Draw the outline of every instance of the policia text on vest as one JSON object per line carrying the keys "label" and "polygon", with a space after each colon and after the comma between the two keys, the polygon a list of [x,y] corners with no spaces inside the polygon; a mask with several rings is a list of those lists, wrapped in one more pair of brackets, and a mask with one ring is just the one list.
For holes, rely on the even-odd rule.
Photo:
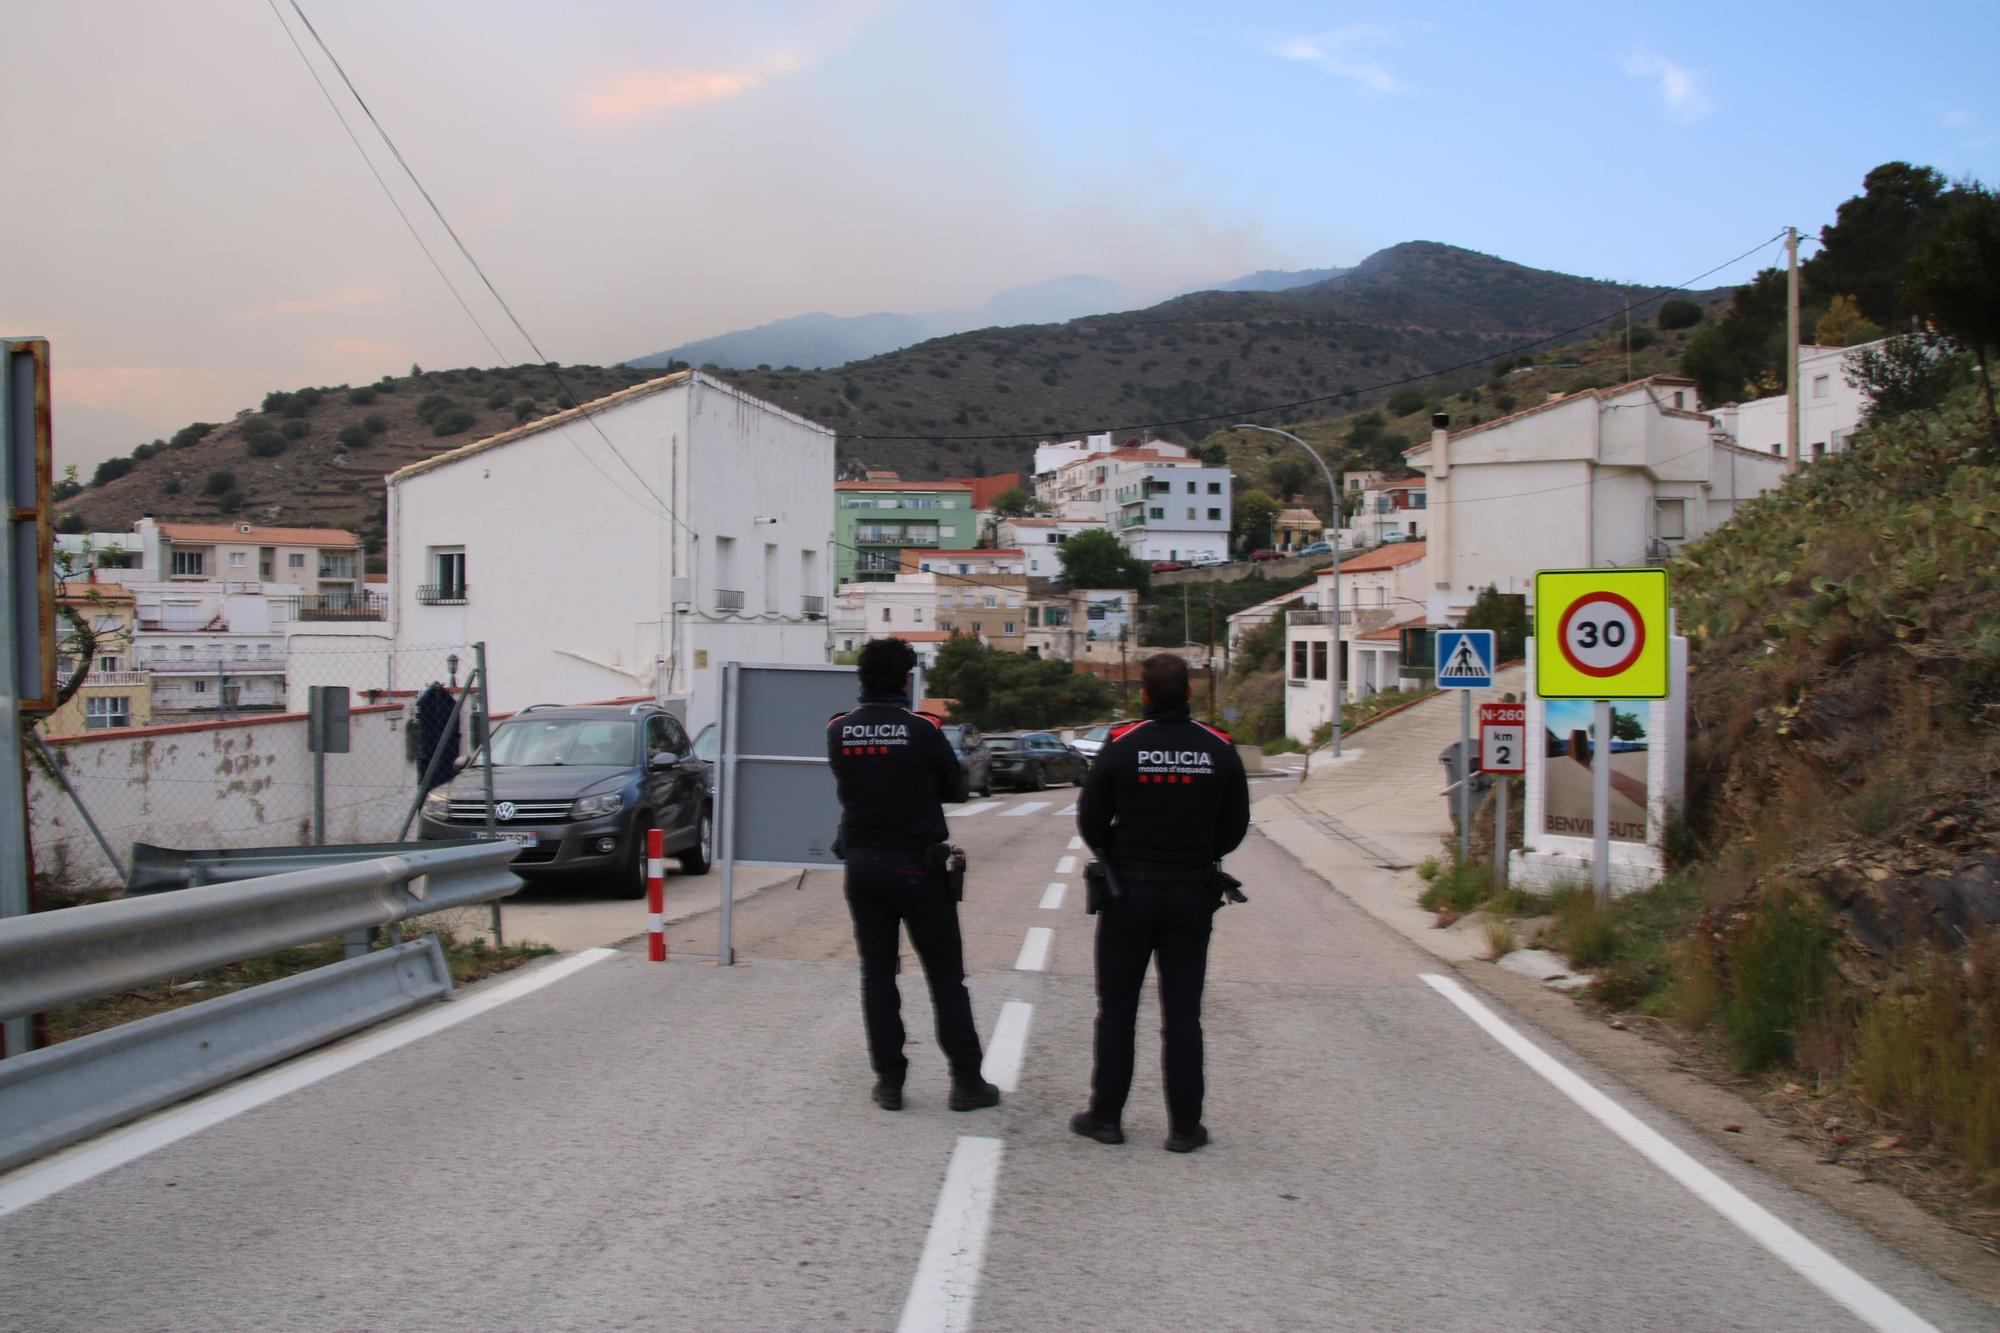
{"label": "policia text on vest", "polygon": [[910,710],[907,690],[916,655],[907,643],[894,638],[868,642],[860,656],[861,704],[828,722],[826,743],[843,813],[838,847],[845,864],[845,890],[860,958],[862,1001],[870,1058],[876,1078],[872,1096],[883,1109],[901,1110],[908,1064],[897,979],[900,930],[906,926],[924,971],[936,1015],[938,1038],[951,1070],[950,1108],[965,1112],[998,1104],[1000,1091],[981,1077],[982,1051],[966,989],[954,877],[963,885],[962,857],[954,871],[942,803],[966,798],[964,771],[935,718]]}

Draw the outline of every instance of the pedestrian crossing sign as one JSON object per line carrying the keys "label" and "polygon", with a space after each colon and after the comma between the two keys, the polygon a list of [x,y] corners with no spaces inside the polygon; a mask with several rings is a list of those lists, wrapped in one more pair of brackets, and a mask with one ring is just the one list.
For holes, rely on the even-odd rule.
{"label": "pedestrian crossing sign", "polygon": [[1492,687],[1496,634],[1491,630],[1440,629],[1437,634],[1435,684],[1440,689],[1475,689]]}

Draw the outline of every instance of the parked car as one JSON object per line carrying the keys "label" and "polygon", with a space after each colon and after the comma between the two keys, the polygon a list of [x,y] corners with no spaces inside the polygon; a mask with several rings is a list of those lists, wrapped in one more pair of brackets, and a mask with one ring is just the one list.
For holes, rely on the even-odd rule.
{"label": "parked car", "polygon": [[1094,763],[1116,724],[1111,723],[1090,727],[1072,743],[1072,748]]}
{"label": "parked car", "polygon": [[1193,555],[1187,563],[1190,567],[1197,568],[1220,566],[1230,563],[1228,556],[1209,552],[1204,552]]}
{"label": "parked car", "polygon": [[[654,826],[665,831],[664,847],[686,874],[706,874],[711,863],[714,829],[711,762],[700,759],[679,721],[659,705],[644,703],[630,706],[529,707],[494,728],[491,738],[494,835],[521,846],[510,868],[527,881],[602,880],[616,898],[639,898],[646,893],[646,833]],[[426,796],[420,812],[419,838],[428,840],[488,837],[483,756]]]}
{"label": "parked car", "polygon": [[1006,785],[1025,790],[1040,790],[1051,783],[1067,781],[1081,787],[1088,767],[1088,760],[1052,733],[1044,732],[994,733],[986,736],[985,741],[991,753],[992,779],[995,785]]}
{"label": "parked car", "polygon": [[1402,532],[1391,531],[1383,534],[1381,538],[1381,544],[1396,544],[1416,540],[1412,535]]}
{"label": "parked car", "polygon": [[1184,569],[1188,566],[1176,561],[1165,560],[1154,562],[1151,566],[1151,571],[1155,573],[1176,572]]}
{"label": "parked car", "polygon": [[964,772],[968,791],[984,796],[992,795],[992,755],[983,738],[976,728],[966,724],[944,724],[941,729],[959,759]]}
{"label": "parked car", "polygon": [[1279,560],[1285,558],[1284,553],[1276,550],[1266,549],[1260,549],[1252,552],[1249,558],[1253,561],[1258,562]]}
{"label": "parked car", "polygon": [[1333,547],[1329,543],[1322,541],[1305,546],[1295,553],[1302,556],[1326,555],[1333,553]]}

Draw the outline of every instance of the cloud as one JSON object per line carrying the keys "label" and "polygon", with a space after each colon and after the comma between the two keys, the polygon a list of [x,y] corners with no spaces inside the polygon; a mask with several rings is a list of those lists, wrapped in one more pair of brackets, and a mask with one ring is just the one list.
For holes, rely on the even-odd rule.
{"label": "cloud", "polygon": [[1623,70],[1630,77],[1658,80],[1659,93],[1670,117],[1685,122],[1697,121],[1712,112],[1713,102],[1703,87],[1699,73],[1670,59],[1642,50],[1624,60]]}
{"label": "cloud", "polygon": [[1407,86],[1380,64],[1364,63],[1353,56],[1351,48],[1384,41],[1389,36],[1384,30],[1373,25],[1350,25],[1319,34],[1297,37],[1278,42],[1271,47],[1271,53],[1281,58],[1302,61],[1315,65],[1325,72],[1353,83],[1360,92],[1376,95],[1385,95],[1407,91]]}
{"label": "cloud", "polygon": [[385,302],[398,294],[399,288],[395,283],[377,283],[349,289],[329,296],[296,299],[241,313],[234,317],[238,323],[276,317],[329,312]]}
{"label": "cloud", "polygon": [[660,114],[733,98],[755,90],[769,80],[799,71],[805,63],[790,54],[780,54],[747,69],[707,71],[685,70],[633,71],[610,75],[597,91],[585,94],[577,100],[576,115],[579,124],[594,128],[617,128],[654,117]]}

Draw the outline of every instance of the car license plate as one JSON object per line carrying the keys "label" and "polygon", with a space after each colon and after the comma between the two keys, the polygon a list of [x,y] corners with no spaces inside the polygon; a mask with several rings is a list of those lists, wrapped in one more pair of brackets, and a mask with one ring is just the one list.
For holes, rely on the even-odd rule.
{"label": "car license plate", "polygon": [[531,831],[503,831],[491,833],[482,830],[475,832],[474,837],[480,840],[501,840],[513,842],[525,847],[536,847],[539,842],[538,834]]}

